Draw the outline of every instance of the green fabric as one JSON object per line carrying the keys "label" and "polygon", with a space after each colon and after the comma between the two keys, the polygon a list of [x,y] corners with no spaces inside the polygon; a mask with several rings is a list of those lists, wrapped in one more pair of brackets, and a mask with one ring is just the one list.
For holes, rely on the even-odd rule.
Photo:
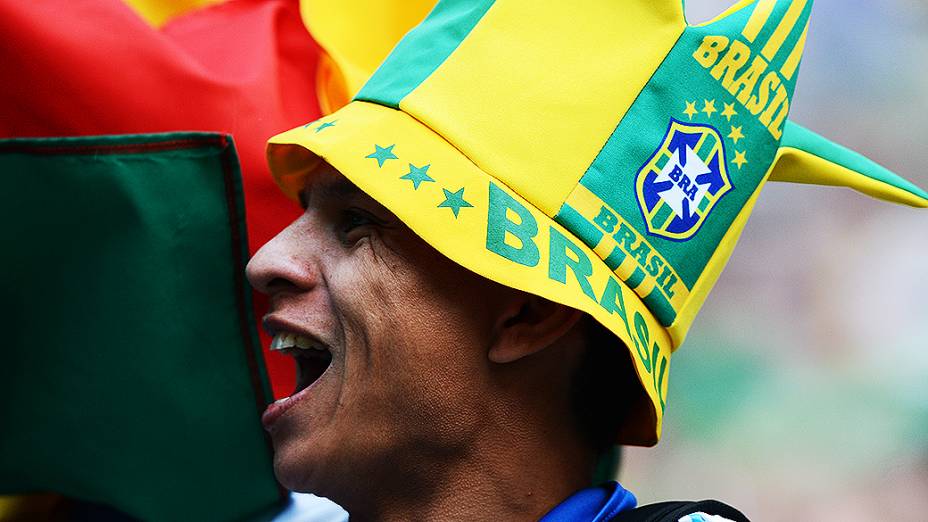
{"label": "green fabric", "polygon": [[633,273],[629,277],[626,281],[627,285],[631,288],[635,288],[641,284],[644,278],[645,274],[641,269],[636,267]]}
{"label": "green fabric", "polygon": [[4,245],[0,274],[6,341],[0,371],[3,428],[0,432],[0,495],[48,491],[109,506],[141,519],[231,520],[264,514],[282,498],[273,476],[271,452],[260,424],[259,413],[270,397],[243,273],[247,252],[239,165],[230,138],[216,134],[182,133],[160,135],[0,140],[0,220],[4,225]]}
{"label": "green fabric", "polygon": [[659,287],[655,286],[648,295],[643,298],[645,305],[653,312],[655,316],[663,326],[670,326],[676,318],[677,314]]}
{"label": "green fabric", "polygon": [[866,177],[889,185],[923,198],[928,199],[928,193],[912,183],[860,154],[830,141],[823,137],[791,121],[787,121],[780,146],[794,148],[814,155],[825,160],[858,173]]}
{"label": "green fabric", "polygon": [[424,21],[405,36],[353,99],[376,103],[398,109],[401,100],[435,72],[467,36],[493,4],[495,0],[442,0],[432,11]]}
{"label": "green fabric", "polygon": [[[754,9],[745,8],[708,25],[688,27],[638,97],[579,182],[613,208],[673,266],[688,289],[692,289],[721,240],[766,173],[775,158],[778,143],[770,134],[709,72],[694,59],[693,55],[707,35],[739,35]],[[639,169],[650,161],[668,130],[668,123],[672,118],[686,124],[710,124],[722,137],[728,161],[727,168],[733,189],[719,200],[695,236],[685,241],[673,241],[649,234],[635,192],[636,176]],[[783,47],[788,50],[798,40],[811,10],[810,2]],[[756,55],[777,24],[768,23],[750,48]],[[747,151],[749,162],[740,169],[732,163],[736,151]],[[734,103],[738,114],[730,119],[721,115],[725,103]],[[739,126],[746,136],[736,142],[729,137],[733,126]],[[779,2],[771,19],[777,19],[780,12],[788,8],[790,2]],[[701,112],[706,101],[713,101],[716,109],[711,115]],[[788,53],[782,52],[768,70],[776,70]],[[687,116],[685,110],[691,101],[699,112],[692,117]],[[791,98],[798,74],[785,84]]]}
{"label": "green fabric", "polygon": [[564,204],[554,218],[559,224],[572,231],[587,245],[596,245],[602,240],[603,234],[596,226],[585,218],[570,205]]}
{"label": "green fabric", "polygon": [[615,247],[610,254],[604,261],[607,266],[611,270],[615,271],[621,264],[625,260],[626,255],[619,247]]}
{"label": "green fabric", "polygon": [[592,484],[597,485],[613,480],[617,480],[622,460],[622,446],[612,446],[602,454],[598,458],[594,472]]}

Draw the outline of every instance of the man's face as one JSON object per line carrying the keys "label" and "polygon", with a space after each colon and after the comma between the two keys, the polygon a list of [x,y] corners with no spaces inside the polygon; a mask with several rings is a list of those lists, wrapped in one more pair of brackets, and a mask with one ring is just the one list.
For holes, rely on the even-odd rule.
{"label": "man's face", "polygon": [[306,212],[257,253],[248,266],[248,277],[255,288],[270,295],[271,309],[264,322],[277,343],[291,341],[286,334],[299,336],[313,349],[289,348],[299,364],[298,393],[265,413],[265,423],[275,447],[275,471],[286,487],[333,496],[370,486],[370,482],[404,474],[426,462],[449,458],[481,428],[481,389],[490,363],[486,356],[500,305],[510,291],[470,272],[443,257],[402,224],[395,216],[330,168],[309,179],[301,198]]}

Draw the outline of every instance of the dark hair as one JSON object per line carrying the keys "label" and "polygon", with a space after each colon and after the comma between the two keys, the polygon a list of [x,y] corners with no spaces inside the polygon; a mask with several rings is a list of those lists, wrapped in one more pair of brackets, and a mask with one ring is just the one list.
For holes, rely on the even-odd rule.
{"label": "dark hair", "polygon": [[571,384],[571,408],[580,431],[597,454],[605,454],[617,444],[621,432],[631,417],[631,412],[639,402],[642,392],[627,349],[616,336],[589,316],[585,316],[586,351]]}

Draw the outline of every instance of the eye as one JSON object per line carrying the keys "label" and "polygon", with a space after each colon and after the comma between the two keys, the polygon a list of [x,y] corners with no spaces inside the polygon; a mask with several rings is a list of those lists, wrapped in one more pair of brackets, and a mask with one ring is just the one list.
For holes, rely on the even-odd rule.
{"label": "eye", "polygon": [[355,243],[367,234],[364,233],[368,227],[382,225],[381,221],[368,212],[355,208],[351,208],[345,210],[342,214],[338,229],[339,234],[343,242],[350,245]]}
{"label": "eye", "polygon": [[373,217],[365,212],[354,209],[352,209],[345,212],[345,216],[343,226],[343,230],[347,232],[359,227],[376,223]]}

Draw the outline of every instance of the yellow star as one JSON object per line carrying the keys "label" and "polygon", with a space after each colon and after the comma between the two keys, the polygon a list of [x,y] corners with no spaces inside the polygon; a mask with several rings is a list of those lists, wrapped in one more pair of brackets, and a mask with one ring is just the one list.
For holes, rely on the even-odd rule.
{"label": "yellow star", "polygon": [[731,126],[731,133],[727,136],[732,140],[734,144],[737,144],[739,140],[745,137],[742,131],[742,126]]}
{"label": "yellow star", "polygon": [[707,114],[707,116],[711,118],[712,113],[717,112],[717,110],[715,107],[715,99],[711,100],[704,100],[704,107],[702,111]]}
{"label": "yellow star", "polygon": [[690,102],[687,101],[685,110],[683,111],[689,118],[691,121],[695,114],[699,112],[696,108],[696,101]]}
{"label": "yellow star", "polygon": [[731,162],[737,165],[740,170],[744,164],[748,163],[748,161],[745,156],[746,156],[746,152],[742,151],[735,151],[735,159]]}
{"label": "yellow star", "polygon": [[734,103],[729,104],[725,102],[724,109],[721,113],[721,115],[727,118],[730,123],[732,117],[738,114],[734,109]]}

